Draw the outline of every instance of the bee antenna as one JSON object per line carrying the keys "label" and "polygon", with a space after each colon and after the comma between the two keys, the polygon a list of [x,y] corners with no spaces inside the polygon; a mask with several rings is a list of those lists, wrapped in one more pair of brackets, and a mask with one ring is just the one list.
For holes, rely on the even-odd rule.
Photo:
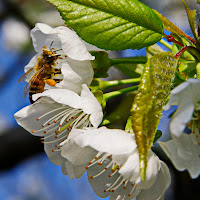
{"label": "bee antenna", "polygon": [[51,48],[54,41],[52,41],[49,47],[51,51],[52,48]]}

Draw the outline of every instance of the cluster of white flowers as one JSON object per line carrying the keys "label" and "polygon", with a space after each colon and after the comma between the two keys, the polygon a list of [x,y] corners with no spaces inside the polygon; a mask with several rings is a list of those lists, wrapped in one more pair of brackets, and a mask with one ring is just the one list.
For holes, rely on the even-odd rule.
{"label": "cluster of white flowers", "polygon": [[[59,51],[60,59],[55,67],[61,70],[61,75],[62,81],[50,88],[47,85],[44,92],[35,94],[32,96],[34,103],[22,109],[15,114],[15,118],[18,124],[35,136],[40,136],[46,153],[51,161],[57,165],[61,165],[63,173],[71,178],[80,178],[87,171],[89,182],[97,195],[104,198],[110,195],[110,200],[130,200],[135,198],[138,200],[155,200],[164,199],[164,194],[170,183],[170,174],[167,165],[163,162],[150,150],[148,158],[148,164],[145,181],[141,181],[139,163],[139,155],[135,141],[134,134],[128,133],[122,130],[110,129],[99,126],[103,118],[103,112],[101,106],[93,94],[88,88],[93,78],[93,71],[91,61],[95,59],[88,51],[82,40],[77,36],[75,32],[66,27],[61,27],[53,28],[45,24],[38,23],[31,32],[34,47],[37,53],[31,60],[25,68],[25,72],[34,67],[37,63],[37,57],[41,56],[43,47],[51,48]],[[173,105],[178,105],[178,108],[172,119],[170,127],[172,140],[165,142],[160,142],[160,145],[172,161],[177,169],[182,170],[187,169],[193,178],[197,177],[200,172],[200,139],[199,135],[200,103],[199,80],[190,79],[173,90],[167,108]],[[185,134],[184,130],[187,125],[191,130],[191,134]],[[32,77],[30,76],[27,81]]]}

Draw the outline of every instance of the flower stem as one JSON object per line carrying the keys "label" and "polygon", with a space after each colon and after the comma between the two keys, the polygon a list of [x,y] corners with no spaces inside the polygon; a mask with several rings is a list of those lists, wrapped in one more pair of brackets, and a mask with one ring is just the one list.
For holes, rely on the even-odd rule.
{"label": "flower stem", "polygon": [[181,56],[185,51],[188,51],[196,60],[200,61],[200,52],[194,47],[190,46],[186,46],[182,48],[175,56],[177,58]]}
{"label": "flower stem", "polygon": [[168,42],[163,39],[162,38],[159,42],[170,50],[172,50],[172,45],[168,43]]}
{"label": "flower stem", "polygon": [[173,36],[169,35],[165,35],[165,38],[169,41],[167,42],[172,42],[180,46],[184,47],[184,44],[183,44],[175,39]]}
{"label": "flower stem", "polygon": [[120,90],[107,93],[103,95],[104,100],[106,101],[112,98],[126,93],[137,90],[138,88],[138,86],[134,86],[126,88]]}
{"label": "flower stem", "polygon": [[109,81],[102,81],[103,90],[104,89],[106,89],[113,86],[116,86],[125,84],[138,83],[140,82],[141,78],[134,78],[132,79],[117,80]]}
{"label": "flower stem", "polygon": [[111,65],[122,64],[130,63],[135,64],[145,64],[147,62],[147,58],[143,56],[139,56],[137,57],[132,57],[122,58],[110,59],[109,57],[109,60],[111,64]]}

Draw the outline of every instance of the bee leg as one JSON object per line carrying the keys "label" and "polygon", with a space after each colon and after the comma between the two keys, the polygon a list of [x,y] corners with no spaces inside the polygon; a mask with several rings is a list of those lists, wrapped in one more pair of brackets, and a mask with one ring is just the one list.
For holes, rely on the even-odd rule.
{"label": "bee leg", "polygon": [[47,79],[45,82],[50,86],[55,86],[56,85],[56,81],[52,79]]}

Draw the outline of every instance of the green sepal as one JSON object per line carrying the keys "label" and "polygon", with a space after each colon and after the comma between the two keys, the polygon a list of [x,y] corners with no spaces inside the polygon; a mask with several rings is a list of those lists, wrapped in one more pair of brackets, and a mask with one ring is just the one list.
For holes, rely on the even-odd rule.
{"label": "green sepal", "polygon": [[125,129],[126,132],[131,133],[133,134],[134,132],[133,133],[132,122],[132,118],[130,115],[129,117],[126,124]]}
{"label": "green sepal", "polygon": [[175,75],[178,59],[176,59],[172,53],[168,52],[162,52],[164,53],[157,54],[153,56],[148,60],[144,70],[138,91],[133,103],[132,108],[132,118],[133,130],[135,134],[136,141],[139,153],[140,163],[140,171],[141,177],[143,181],[145,180],[147,165],[147,160],[149,151],[153,143],[153,141],[159,122],[162,112],[163,108],[162,108],[165,103],[170,92]]}
{"label": "green sepal", "polygon": [[149,7],[137,0],[68,0],[46,0],[53,4],[58,10],[68,26],[69,26],[75,30],[81,38],[82,38],[87,42],[93,44],[101,49],[110,50],[139,49],[149,46],[159,41],[163,36],[163,26],[159,18],[150,7]]}
{"label": "green sepal", "polygon": [[95,56],[95,60],[93,60],[91,61],[94,72],[94,78],[106,78],[108,77],[108,73],[107,73],[110,67],[111,67],[111,63],[109,62],[108,53],[104,51],[90,51],[91,55]]}
{"label": "green sepal", "polygon": [[161,130],[157,130],[154,137],[153,142],[154,145],[157,141],[162,135],[162,131]]}
{"label": "green sepal", "polygon": [[99,90],[98,90],[93,93],[96,98],[102,107],[103,108],[105,108],[106,104],[106,102],[104,100],[103,96],[103,92]]}

